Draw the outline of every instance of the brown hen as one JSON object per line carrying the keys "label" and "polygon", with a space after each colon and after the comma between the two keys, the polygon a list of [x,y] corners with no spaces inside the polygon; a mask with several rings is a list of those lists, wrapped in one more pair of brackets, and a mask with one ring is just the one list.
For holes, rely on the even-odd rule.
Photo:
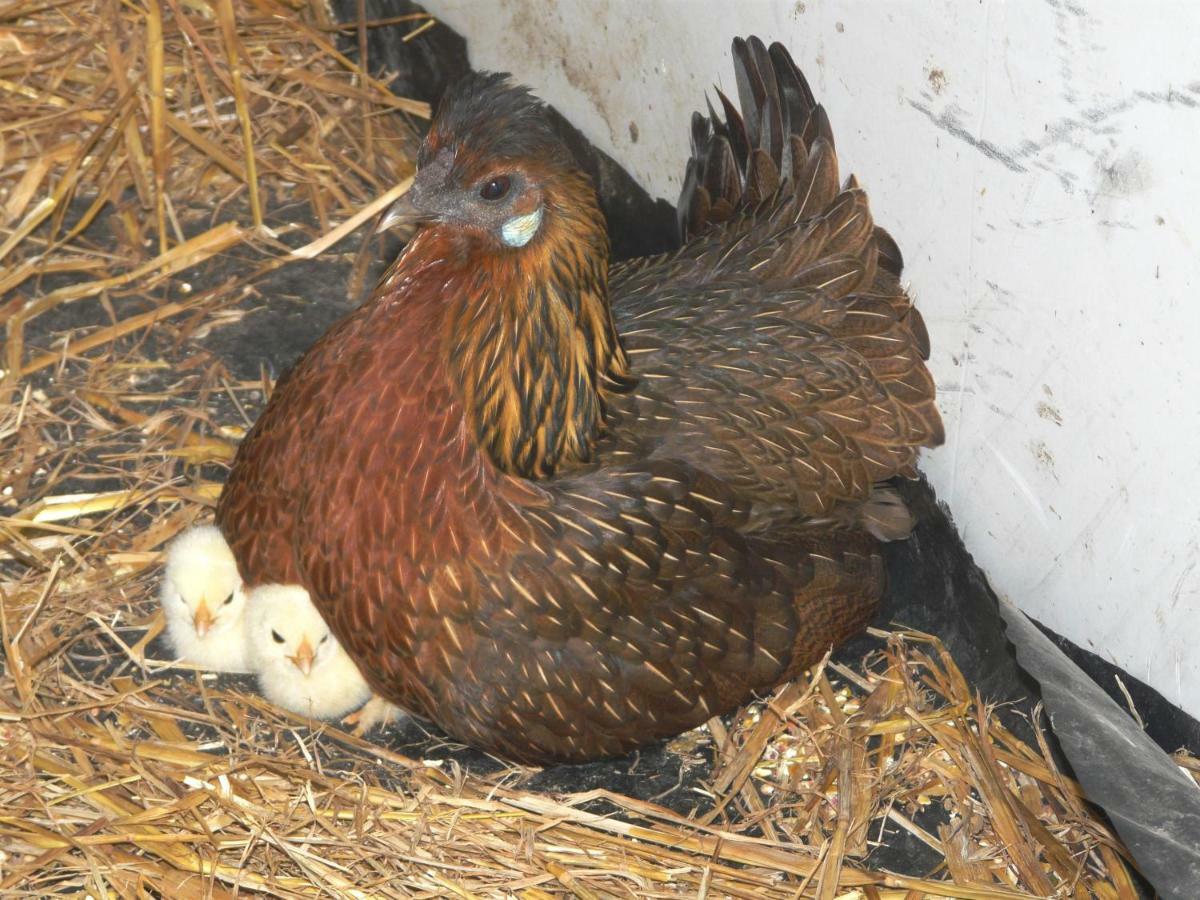
{"label": "brown hen", "polygon": [[576,761],[616,754],[694,726],[797,674],[867,622],[883,590],[877,538],[903,538],[910,527],[906,509],[880,482],[913,472],[918,449],[942,441],[922,322],[897,281],[902,261],[893,241],[872,223],[865,194],[851,180],[841,187],[828,120],[784,48],[753,40],[734,42],[742,115],[722,96],[725,118],[697,116],[681,212],[686,244],[676,253],[609,267],[608,240],[595,192],[549,127],[542,104],[500,75],[472,74],[445,97],[421,151],[416,182],[396,213],[422,225],[368,301],[318,340],[281,382],[237,456],[217,514],[248,587],[276,581],[304,586],[376,691],[474,746],[525,762]]}

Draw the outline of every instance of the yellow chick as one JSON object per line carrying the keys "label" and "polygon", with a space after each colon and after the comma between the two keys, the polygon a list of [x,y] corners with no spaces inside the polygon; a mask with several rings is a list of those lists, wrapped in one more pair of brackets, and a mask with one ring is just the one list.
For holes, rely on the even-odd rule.
{"label": "yellow chick", "polygon": [[245,597],[235,560],[222,534],[214,525],[200,525],[188,529],[169,545],[160,595],[166,622],[167,638],[177,658],[210,670],[225,672],[245,672],[248,668],[245,653],[244,625]]}
{"label": "yellow chick", "polygon": [[247,601],[246,655],[264,696],[278,706],[318,719],[334,719],[362,706],[373,694],[353,661],[345,652],[313,605],[306,590],[300,586],[264,585],[250,590]]}

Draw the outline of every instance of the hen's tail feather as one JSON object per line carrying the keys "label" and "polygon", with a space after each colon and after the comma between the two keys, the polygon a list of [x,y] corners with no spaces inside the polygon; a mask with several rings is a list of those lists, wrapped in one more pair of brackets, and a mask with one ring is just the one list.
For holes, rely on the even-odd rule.
{"label": "hen's tail feather", "polygon": [[[692,127],[692,149],[678,210],[684,245],[670,260],[673,283],[679,287],[715,285],[749,277],[769,292],[807,293],[814,302],[790,302],[776,313],[820,330],[842,348],[852,350],[862,367],[853,384],[874,383],[879,391],[871,409],[833,409],[834,398],[824,393],[818,418],[832,431],[851,437],[872,480],[912,473],[918,447],[942,444],[944,436],[932,379],[925,366],[931,348],[926,325],[902,286],[903,256],[891,234],[874,224],[866,193],[852,175],[842,183],[830,121],[785,47],[751,38],[733,42],[738,104],[716,91],[718,113],[710,102],[707,116],[696,112]],[[634,293],[637,279],[658,276],[651,266],[641,274],[633,267],[614,278]]]}
{"label": "hen's tail feather", "polygon": [[876,226],[875,232],[880,258],[881,268],[898,279],[903,272],[903,257],[900,249],[890,234],[883,227]]}
{"label": "hen's tail feather", "polygon": [[[827,173],[831,164],[836,173],[833,135],[829,120],[786,48],[777,42],[768,50],[759,38],[735,39],[733,49],[738,102],[735,106],[723,92],[716,91],[724,117],[718,115],[709,103],[709,117],[694,113],[692,125],[692,148],[679,209],[681,231],[685,240],[775,196],[781,184],[788,181],[797,186],[811,183],[814,173],[824,174],[816,183],[828,185]],[[813,204],[800,203],[801,217],[814,214],[833,197],[832,193],[824,197],[812,195]],[[837,178],[831,180],[835,193]]]}
{"label": "hen's tail feather", "polygon": [[[846,284],[839,297],[858,289],[895,297],[896,316],[908,327],[917,346],[927,355],[927,336],[918,315],[908,324],[911,306],[899,283],[904,258],[891,235],[873,224],[866,197],[853,175],[840,185],[834,138],[828,118],[787,49],[778,42],[767,49],[757,37],[734,40],[733,51],[738,105],[718,90],[721,115],[708,103],[708,117],[696,112],[692,124],[692,148],[679,205],[680,230],[687,247],[682,255],[698,259],[697,279],[721,275],[725,259],[733,258],[765,280],[786,280],[795,285],[795,275],[815,259],[846,254],[857,257],[864,264],[858,280]],[[693,240],[718,225],[724,225],[720,241],[724,253],[709,253],[706,241]],[[815,221],[828,223],[828,231],[819,231]]]}

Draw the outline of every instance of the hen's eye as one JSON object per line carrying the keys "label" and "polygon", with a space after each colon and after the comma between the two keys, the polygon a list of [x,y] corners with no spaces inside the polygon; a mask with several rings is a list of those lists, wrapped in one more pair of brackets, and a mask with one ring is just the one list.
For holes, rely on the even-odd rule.
{"label": "hen's eye", "polygon": [[276,631],[272,629],[271,635],[276,643],[284,643],[284,638]]}
{"label": "hen's eye", "polygon": [[482,186],[479,193],[482,198],[489,201],[495,201],[504,197],[508,192],[511,186],[511,180],[508,176],[500,175],[491,179]]}

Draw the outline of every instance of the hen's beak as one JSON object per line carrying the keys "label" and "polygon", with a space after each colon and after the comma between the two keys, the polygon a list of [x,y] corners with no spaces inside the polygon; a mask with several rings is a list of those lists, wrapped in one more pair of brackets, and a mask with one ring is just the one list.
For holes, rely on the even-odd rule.
{"label": "hen's beak", "polygon": [[288,657],[293,663],[306,677],[310,675],[314,664],[315,654],[313,646],[305,636],[298,647],[295,655]]}
{"label": "hen's beak", "polygon": [[453,151],[443,150],[418,170],[409,189],[386,211],[376,227],[376,234],[400,224],[414,225],[434,220],[444,213],[445,198],[444,194],[453,159]]}
{"label": "hen's beak", "polygon": [[193,618],[194,628],[198,637],[203,638],[211,628],[215,620],[208,607],[206,600],[202,598],[194,613]]}
{"label": "hen's beak", "polygon": [[375,228],[376,233],[382,233],[395,226],[402,224],[417,224],[426,220],[430,217],[421,211],[414,202],[412,187],[389,207]]}

